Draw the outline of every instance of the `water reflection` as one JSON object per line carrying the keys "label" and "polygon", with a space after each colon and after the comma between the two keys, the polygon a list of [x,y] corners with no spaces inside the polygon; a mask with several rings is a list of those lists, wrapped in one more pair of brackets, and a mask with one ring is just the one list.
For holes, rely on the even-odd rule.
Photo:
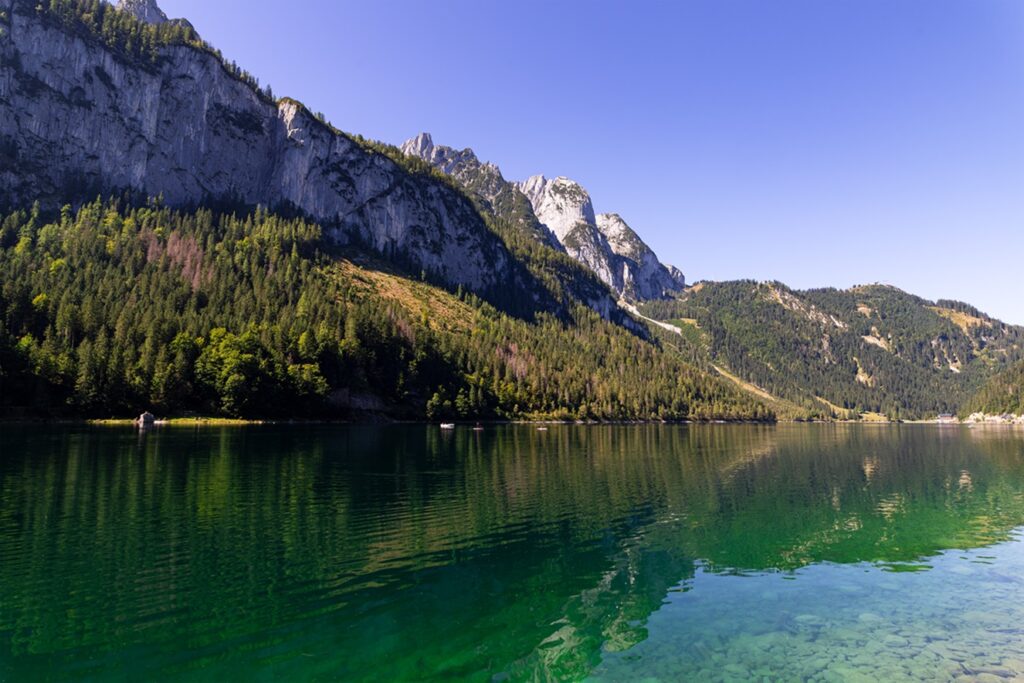
{"label": "water reflection", "polygon": [[[3,429],[0,447],[0,679],[114,677],[128,669],[143,677],[263,676],[289,679],[516,678],[578,679],[651,640],[651,615],[710,592],[705,576],[744,576],[747,587],[782,576],[804,581],[800,568],[867,563],[885,570],[925,569],[937,553],[1004,542],[1024,520],[1024,438],[1012,431],[939,430],[925,427],[813,426],[562,427],[543,432],[521,426],[449,433],[426,427],[332,428],[263,428],[133,433],[111,430]],[[754,594],[729,618],[764,606]]]}

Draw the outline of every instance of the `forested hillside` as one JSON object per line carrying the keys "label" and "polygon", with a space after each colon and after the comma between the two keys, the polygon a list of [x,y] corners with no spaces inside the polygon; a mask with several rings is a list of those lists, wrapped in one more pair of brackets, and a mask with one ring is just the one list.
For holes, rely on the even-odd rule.
{"label": "forested hillside", "polygon": [[1024,414],[1024,361],[989,380],[971,400],[961,412],[963,416],[978,412],[990,415],[1002,415],[1007,414],[1020,416]]}
{"label": "forested hillside", "polygon": [[779,283],[735,282],[699,284],[677,300],[649,303],[642,308],[646,315],[678,325],[686,335],[701,340],[715,361],[772,394],[811,408],[832,405],[835,411],[882,413],[892,418],[916,418],[957,411],[989,377],[1024,356],[1024,330],[1001,323],[962,303],[949,301],[929,302],[891,287],[875,285],[846,290],[826,289],[797,292]]}
{"label": "forested hillside", "polygon": [[470,294],[455,294],[397,272],[375,260],[357,266],[355,251],[338,252],[314,224],[257,211],[247,216],[222,216],[206,210],[184,214],[155,205],[134,209],[98,201],[47,219],[36,211],[8,214],[0,224],[0,399],[7,415],[126,416],[149,408],[168,415],[196,413],[249,417],[355,417],[371,413],[410,418],[505,418],[544,417],[594,419],[769,419],[773,416],[761,403],[689,364],[677,350],[625,330],[577,304],[566,318],[539,312],[532,321],[505,314]]}
{"label": "forested hillside", "polygon": [[[584,188],[564,178],[513,185],[469,151],[437,147],[424,135],[399,148],[341,132],[291,98],[278,98],[208,44],[182,19],[151,24],[99,0],[8,0],[0,17],[0,208],[0,270],[0,413],[21,416],[113,416],[150,408],[164,414],[200,413],[249,417],[355,417],[370,414],[403,418],[754,419],[856,416],[868,412],[906,419],[957,411],[970,404],[1011,406],[1016,374],[992,378],[1024,359],[1024,333],[959,302],[929,302],[889,287],[796,292],[778,283],[705,283],[681,293],[683,274],[663,266],[635,232],[615,215],[596,216]],[[648,302],[641,313],[680,329],[680,335],[640,323],[618,306],[616,293]],[[604,245],[596,252],[572,240],[579,223]],[[564,244],[549,224],[566,229]]]}

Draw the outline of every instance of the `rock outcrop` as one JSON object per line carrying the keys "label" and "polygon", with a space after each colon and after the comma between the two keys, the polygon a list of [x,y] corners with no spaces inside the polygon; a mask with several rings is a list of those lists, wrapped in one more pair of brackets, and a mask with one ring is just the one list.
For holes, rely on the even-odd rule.
{"label": "rock outcrop", "polygon": [[471,149],[460,150],[435,144],[427,132],[403,143],[402,153],[425,161],[438,170],[451,176],[483,203],[488,211],[514,225],[537,240],[566,253],[585,266],[618,295],[637,300],[661,298],[685,287],[685,278],[678,269],[662,265],[654,253],[617,214],[596,215],[589,193],[576,182],[564,177],[548,179],[538,174],[519,184],[506,181],[496,165],[480,161]]}
{"label": "rock outcrop", "polygon": [[[71,26],[34,0],[0,0],[0,9],[6,8],[0,51],[0,205],[25,205],[37,200],[54,206],[74,198],[125,190],[162,198],[172,206],[193,206],[213,199],[296,209],[323,224],[327,232],[342,243],[356,242],[481,294],[508,287],[515,266],[504,244],[487,226],[471,202],[459,192],[426,174],[417,173],[321,122],[296,101],[274,101],[232,72],[212,49],[182,44],[162,45],[154,59],[142,59],[106,46],[97,32],[82,23]],[[153,3],[124,1],[127,10],[150,21],[164,16]]]}
{"label": "rock outcrop", "polygon": [[584,188],[574,181],[561,177],[549,180],[542,176],[535,176],[518,185],[531,202],[537,216],[559,239],[568,253],[592,270],[617,293],[629,299],[642,300],[661,298],[672,292],[681,290],[685,285],[685,279],[679,270],[662,265],[654,253],[630,227],[616,214],[595,215],[591,198]]}
{"label": "rock outcrop", "polygon": [[[623,315],[617,303],[619,292],[612,292],[605,282],[586,266],[586,261],[577,257],[575,262],[565,259],[565,250],[556,235],[537,218],[530,201],[517,184],[505,180],[497,166],[491,163],[481,162],[471,149],[459,150],[445,146],[435,145],[429,133],[422,133],[402,144],[403,154],[423,160],[436,169],[452,177],[480,204],[483,210],[519,232],[528,239],[549,247],[558,253],[560,258],[548,259],[536,252],[519,251],[518,255],[525,263],[532,264],[560,282],[565,294],[570,298],[583,303],[603,317],[633,329],[639,329],[629,317]],[[544,263],[536,263],[537,258]]]}
{"label": "rock outcrop", "polygon": [[606,239],[612,251],[619,259],[616,265],[621,268],[622,286],[623,293],[633,298],[644,299],[658,298],[669,292],[682,289],[685,285],[685,277],[677,268],[663,265],[652,250],[626,223],[619,215],[614,214],[601,214],[597,216],[597,228]]}
{"label": "rock outcrop", "polygon": [[541,175],[536,175],[517,185],[530,201],[538,219],[548,227],[563,244],[567,236],[580,224],[595,225],[595,214],[590,196],[579,184],[565,177],[560,177],[550,180]]}
{"label": "rock outcrop", "polygon": [[128,12],[141,21],[152,24],[161,24],[168,21],[168,17],[159,7],[156,0],[119,0],[117,7],[122,11]]}
{"label": "rock outcrop", "polygon": [[486,210],[539,241],[562,252],[561,242],[538,220],[529,201],[515,184],[506,180],[497,166],[488,162],[481,162],[471,149],[458,150],[445,146],[435,145],[429,133],[423,133],[403,143],[401,149],[406,155],[422,159],[445,174],[450,175],[483,203]]}

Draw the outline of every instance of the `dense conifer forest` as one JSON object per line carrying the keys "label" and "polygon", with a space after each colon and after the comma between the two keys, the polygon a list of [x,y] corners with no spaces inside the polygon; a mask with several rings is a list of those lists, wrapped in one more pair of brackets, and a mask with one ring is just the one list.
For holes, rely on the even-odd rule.
{"label": "dense conifer forest", "polygon": [[978,411],[990,415],[1024,415],[1024,361],[988,381],[960,413],[965,416]]}
{"label": "dense conifer forest", "polygon": [[[80,209],[15,211],[0,217],[0,414],[26,416],[113,416],[151,408],[163,414],[338,418],[385,414],[399,418],[748,419],[850,417],[873,412],[898,420],[959,411],[1020,412],[1024,332],[955,300],[930,302],[886,286],[795,291],[779,283],[703,283],[674,298],[643,304],[642,314],[678,327],[680,335],[643,325],[615,306],[613,294],[592,271],[546,242],[545,231],[521,192],[492,192],[494,179],[485,172],[458,180],[390,145],[339,132],[318,114],[320,123],[372,154],[386,156],[417,182],[445,184],[471,202],[486,226],[513,256],[507,284],[478,294],[450,291],[401,253],[371,254],[321,238],[321,227],[297,217],[292,206],[253,210],[222,198],[194,212],[177,212],[128,193],[120,200],[86,202],[98,192],[120,192],[94,177],[51,195]],[[112,59],[152,73],[162,67],[174,46],[203,50],[267,104],[278,102],[273,93],[203,40],[184,19],[149,25],[101,0],[14,0],[0,15],[0,38],[16,17],[32,16],[106,50]],[[0,138],[0,160],[18,164],[18,146]],[[20,79],[28,81],[15,52],[10,64]]]}
{"label": "dense conifer forest", "polygon": [[892,419],[921,418],[958,410],[990,376],[1024,357],[1024,329],[1004,324],[961,302],[941,301],[933,303],[888,286],[874,285],[845,290],[825,289],[796,292],[779,283],[737,282],[701,283],[679,299],[651,302],[642,307],[645,315],[677,324],[686,335],[702,343],[715,361],[772,394],[795,402],[809,409],[829,403],[844,411],[880,413]]}
{"label": "dense conifer forest", "polygon": [[116,201],[97,201],[47,218],[38,209],[7,214],[0,226],[0,402],[5,413],[23,416],[127,416],[149,408],[165,415],[203,414],[242,417],[301,417],[344,418],[374,413],[406,418],[725,419],[772,419],[770,409],[685,361],[681,350],[625,330],[577,304],[565,317],[541,312],[529,320],[509,315],[468,293],[451,293],[365,257],[360,265],[354,255],[336,253],[315,224],[258,211],[244,215],[220,215],[206,209],[184,214],[154,204],[128,209]]}

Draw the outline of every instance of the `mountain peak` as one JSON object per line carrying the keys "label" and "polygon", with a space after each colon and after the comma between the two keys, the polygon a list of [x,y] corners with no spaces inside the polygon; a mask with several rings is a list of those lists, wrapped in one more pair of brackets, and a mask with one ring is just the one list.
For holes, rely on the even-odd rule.
{"label": "mountain peak", "polygon": [[[451,174],[461,166],[469,166],[477,169],[481,164],[472,149],[467,148],[460,151],[448,146],[434,144],[431,134],[424,132],[402,144],[400,150],[407,156],[420,158],[446,174]],[[483,165],[492,170],[500,181],[500,171],[496,167],[489,165]]]}
{"label": "mountain peak", "polygon": [[402,152],[409,156],[414,156],[426,159],[430,158],[434,148],[434,144],[430,133],[423,132],[416,136],[406,141],[401,148]]}
{"label": "mountain peak", "polygon": [[595,222],[594,210],[590,197],[582,186],[567,177],[561,176],[549,181],[544,175],[536,175],[519,184],[519,188],[530,201],[539,220],[544,224],[562,241],[580,223],[593,226]]}
{"label": "mountain peak", "polygon": [[168,17],[159,7],[156,0],[119,0],[117,7],[120,10],[131,14],[141,21],[152,24],[162,24],[168,22]]}

